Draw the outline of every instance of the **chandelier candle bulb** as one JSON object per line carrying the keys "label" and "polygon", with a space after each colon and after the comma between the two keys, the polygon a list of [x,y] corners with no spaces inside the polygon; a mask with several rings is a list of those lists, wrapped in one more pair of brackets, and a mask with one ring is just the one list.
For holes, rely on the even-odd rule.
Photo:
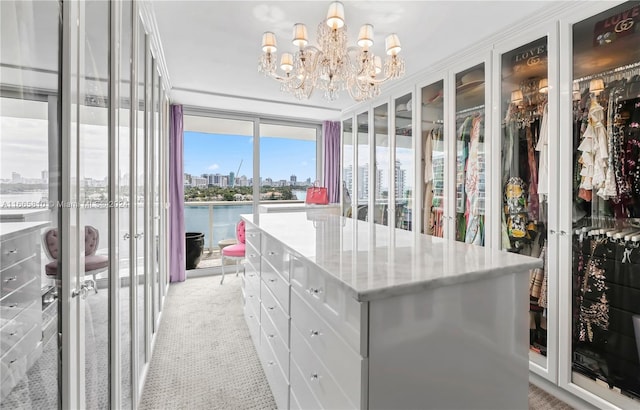
{"label": "chandelier candle bulb", "polygon": [[382,61],[380,56],[375,56],[374,59],[375,75],[380,74],[382,71]]}
{"label": "chandelier candle bulb", "polygon": [[280,65],[281,69],[287,73],[291,72],[293,69],[293,55],[290,53],[283,53],[281,57],[281,60]]}
{"label": "chandelier candle bulb", "polygon": [[308,38],[307,29],[305,25],[301,23],[296,23],[293,28],[293,44],[298,47],[303,48],[308,44]]}
{"label": "chandelier candle bulb", "polygon": [[396,56],[401,50],[401,46],[399,38],[396,34],[390,34],[390,35],[386,37],[385,43],[386,47],[386,51],[387,55]]}
{"label": "chandelier candle bulb", "polygon": [[365,49],[365,50],[370,47],[374,45],[373,36],[373,26],[370,24],[364,24],[360,29],[357,44],[361,47]]}
{"label": "chandelier candle bulb", "polygon": [[338,29],[344,27],[344,5],[340,2],[337,1],[330,4],[327,14],[326,24],[333,29]]}
{"label": "chandelier candle bulb", "polygon": [[275,34],[272,32],[265,32],[263,33],[262,42],[262,48],[263,52],[268,53],[274,53],[277,51],[276,40]]}

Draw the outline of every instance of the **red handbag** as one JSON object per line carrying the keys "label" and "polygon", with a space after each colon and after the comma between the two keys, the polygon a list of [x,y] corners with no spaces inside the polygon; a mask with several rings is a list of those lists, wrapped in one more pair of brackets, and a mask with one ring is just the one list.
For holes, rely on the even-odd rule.
{"label": "red handbag", "polygon": [[314,186],[307,188],[305,203],[308,204],[322,205],[326,205],[329,203],[328,196],[327,188],[314,185]]}

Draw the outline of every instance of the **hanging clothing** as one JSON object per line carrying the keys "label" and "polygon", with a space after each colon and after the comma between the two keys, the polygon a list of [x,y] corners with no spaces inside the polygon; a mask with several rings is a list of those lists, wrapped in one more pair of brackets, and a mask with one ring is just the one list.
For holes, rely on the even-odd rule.
{"label": "hanging clothing", "polygon": [[580,158],[582,169],[580,174],[583,178],[579,188],[586,190],[595,190],[598,195],[605,192],[600,190],[604,187],[608,162],[608,137],[603,123],[604,119],[604,109],[593,97],[589,111],[589,119],[587,127],[583,135],[583,139],[578,149],[582,154]]}
{"label": "hanging clothing", "polygon": [[548,151],[549,137],[548,108],[548,104],[544,104],[540,130],[540,136],[535,149],[539,152],[538,177],[538,186],[537,193],[538,191],[540,201],[546,201],[549,193],[549,178],[548,174],[549,166]]}
{"label": "hanging clothing", "polygon": [[433,198],[433,163],[432,159],[433,151],[433,130],[424,133],[423,155],[424,161],[424,198],[423,207],[424,211],[423,216],[423,232],[426,234],[433,234],[433,230],[432,211],[431,213]]}
{"label": "hanging clothing", "polygon": [[465,215],[467,222],[465,238],[465,242],[483,246],[483,227],[482,216],[480,213],[480,181],[482,171],[480,161],[480,132],[482,124],[482,116],[477,116],[473,118],[472,122],[465,179],[465,192],[467,197]]}

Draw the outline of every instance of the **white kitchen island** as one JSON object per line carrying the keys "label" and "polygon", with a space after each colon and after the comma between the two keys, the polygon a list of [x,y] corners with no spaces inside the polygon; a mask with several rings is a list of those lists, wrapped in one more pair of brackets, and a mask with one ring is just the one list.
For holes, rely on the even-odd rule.
{"label": "white kitchen island", "polygon": [[543,265],[541,260],[404,231],[337,216],[297,213],[260,214],[256,222],[251,215],[242,215],[247,223],[246,265],[243,288],[245,318],[276,401],[279,408],[466,409],[528,409],[528,334],[527,321],[529,269]]}

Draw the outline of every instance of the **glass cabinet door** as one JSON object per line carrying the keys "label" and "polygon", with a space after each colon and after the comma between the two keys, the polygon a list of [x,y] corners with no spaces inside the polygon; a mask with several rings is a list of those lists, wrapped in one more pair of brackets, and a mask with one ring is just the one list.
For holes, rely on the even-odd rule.
{"label": "glass cabinet door", "polygon": [[395,197],[395,227],[400,229],[411,230],[413,218],[412,216],[413,208],[414,158],[412,131],[412,94],[407,94],[395,100],[395,179],[394,183]]}
{"label": "glass cabinet door", "polygon": [[389,191],[390,183],[389,179],[390,173],[389,158],[390,154],[389,145],[388,120],[388,105],[384,104],[374,109],[374,135],[375,147],[374,176],[374,208],[373,213],[374,223],[388,225],[389,199]]}
{"label": "glass cabinet door", "polygon": [[353,187],[354,177],[353,172],[354,152],[353,129],[352,120],[351,118],[342,122],[342,142],[343,146],[342,157],[342,168],[343,166],[342,175],[343,182],[342,185],[342,214],[346,217],[353,217],[352,198],[354,191]]}
{"label": "glass cabinet door", "polygon": [[608,400],[622,408],[636,408],[640,405],[640,126],[640,1],[625,3],[572,25],[573,57],[573,158],[564,158],[572,161],[573,175],[572,199],[573,219],[572,245],[573,255],[572,280],[572,382]]}
{"label": "glass cabinet door", "polygon": [[[545,259],[547,244],[547,199],[549,192],[549,175],[548,148],[549,134],[547,97],[548,91],[547,38],[544,37],[501,55],[501,116],[502,120],[501,153],[501,240],[500,245],[503,250],[528,256]],[[547,292],[548,274],[544,267],[530,271],[529,302],[529,349],[537,355],[547,356]]]}
{"label": "glass cabinet door", "polygon": [[420,180],[423,185],[424,198],[422,202],[423,222],[421,233],[443,237],[445,221],[444,215],[445,197],[445,146],[443,129],[444,123],[444,89],[443,80],[434,83],[422,88],[421,95],[422,167]]}
{"label": "glass cabinet door", "polygon": [[369,128],[368,119],[368,111],[357,115],[357,180],[357,199],[356,218],[362,220],[368,220],[369,184],[369,160],[370,156],[369,149],[369,141],[368,132]]}
{"label": "glass cabinet door", "polygon": [[456,221],[456,240],[477,245],[484,245],[485,193],[485,150],[484,145],[485,123],[485,68],[483,63],[456,74],[456,98],[455,102],[456,122],[456,193],[455,197]]}

